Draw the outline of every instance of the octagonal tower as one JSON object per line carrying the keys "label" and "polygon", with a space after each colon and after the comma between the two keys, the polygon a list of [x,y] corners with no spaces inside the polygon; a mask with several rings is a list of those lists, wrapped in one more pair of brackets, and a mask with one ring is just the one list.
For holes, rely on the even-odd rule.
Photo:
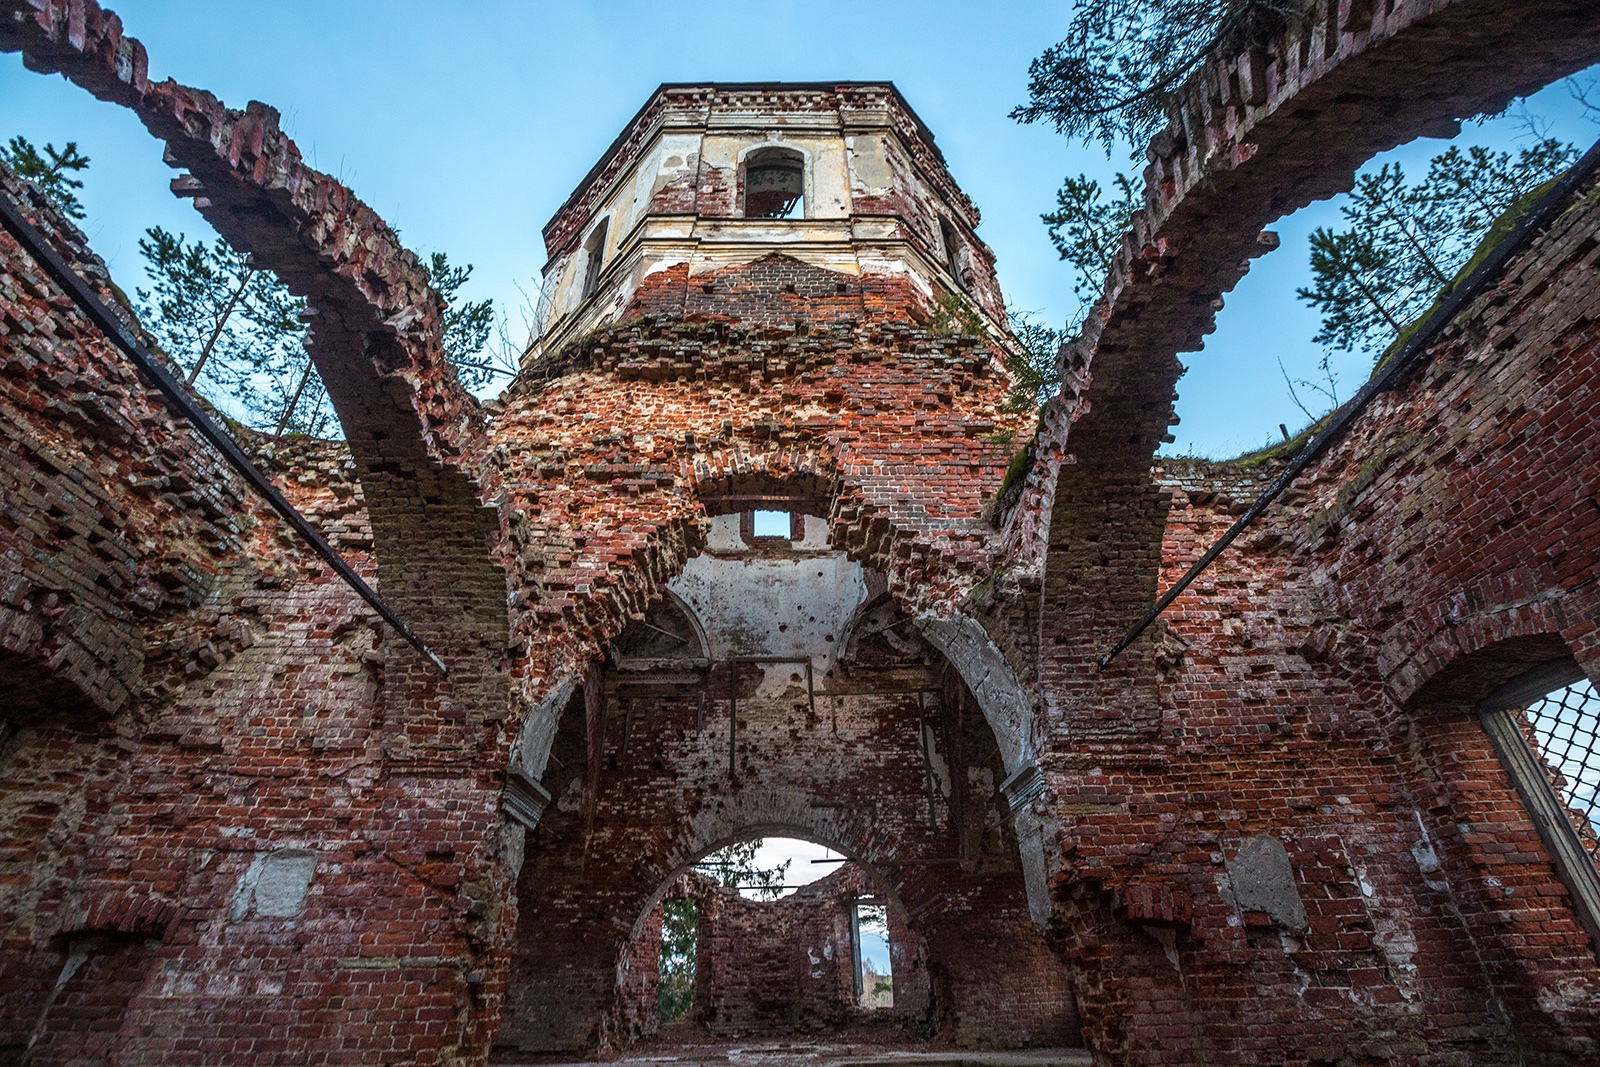
{"label": "octagonal tower", "polygon": [[[994,274],[994,253],[975,235],[979,212],[955,183],[930,131],[888,82],[662,85],[651,97],[543,230],[548,254],[536,333],[527,354],[533,362],[591,331],[648,311],[682,308],[685,313],[761,320],[828,319],[855,308],[919,307],[925,313],[945,294],[960,295],[996,337],[1006,337],[1004,305]],[[771,269],[740,271],[765,259]]]}

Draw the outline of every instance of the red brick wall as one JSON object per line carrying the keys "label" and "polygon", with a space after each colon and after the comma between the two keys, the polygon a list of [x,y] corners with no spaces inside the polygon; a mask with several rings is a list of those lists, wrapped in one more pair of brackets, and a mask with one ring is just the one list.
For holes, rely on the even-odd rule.
{"label": "red brick wall", "polygon": [[[189,427],[175,421],[8,238],[0,237],[0,319],[5,335],[6,515],[0,523],[13,642],[5,719],[18,730],[0,748],[0,1047],[12,1053],[34,1042],[31,1062],[264,1062],[294,1046],[302,1063],[334,1062],[352,1047],[401,1048],[412,1062],[457,1061],[497,1002],[494,981],[495,880],[473,853],[499,863],[498,775],[462,768],[477,746],[427,747],[449,729],[498,742],[491,708],[449,710],[452,687],[424,677],[432,708],[406,700],[416,663],[371,612],[238,483]],[[365,494],[344,446],[307,444],[280,447],[266,463],[301,509],[371,581],[374,569]],[[105,274],[72,230],[42,207],[37,220],[92,279]],[[298,855],[315,864],[302,898],[276,885],[277,864]]]}
{"label": "red brick wall", "polygon": [[[630,971],[640,942],[660,935],[652,910],[684,865],[725,842],[759,833],[821,840],[861,860],[927,943],[925,958],[939,960],[952,993],[942,1004],[953,1037],[972,1043],[1014,1044],[1040,1032],[1034,1008],[1007,997],[968,1005],[962,990],[986,982],[987,966],[1008,943],[1012,962],[1036,948],[1042,960],[1050,951],[1028,922],[1015,841],[998,811],[999,753],[983,719],[968,719],[957,747],[942,729],[932,755],[953,767],[952,777],[986,783],[986,791],[973,790],[958,813],[945,786],[937,788],[931,824],[917,690],[937,694],[945,684],[938,672],[902,658],[875,668],[866,663],[818,679],[815,715],[801,683],[777,699],[758,696],[759,667],[742,667],[738,679],[738,777],[729,778],[727,665],[697,677],[608,674],[590,721],[600,723],[591,747],[581,696],[565,710],[545,783],[555,797],[538,830],[528,836],[521,885],[521,919],[501,1044],[528,1052],[622,1042],[639,1023],[647,979]],[[714,1029],[771,1031],[785,1018],[808,1026],[841,1018],[758,980],[748,966],[757,956],[778,969],[799,967],[782,919],[764,905],[707,901],[701,936],[713,962],[701,978],[712,982],[701,1018]],[[978,829],[965,867],[958,863],[966,820]],[[718,926],[729,916],[753,942],[730,957],[741,936]],[[747,1002],[758,994],[771,1003],[764,1009]]]}
{"label": "red brick wall", "polygon": [[[1078,987],[1088,1045],[1114,1062],[1183,1063],[1225,1051],[1275,1062],[1415,1061],[1446,1054],[1485,1063],[1524,1053],[1560,1063],[1588,1062],[1600,1046],[1600,971],[1536,835],[1471,710],[1473,701],[1526,667],[1569,651],[1592,666],[1599,607],[1593,578],[1600,532],[1595,466],[1580,459],[1597,426],[1596,209],[1591,198],[1569,214],[1437,342],[1426,365],[1380,401],[1259,525],[1182,596],[1155,629],[1101,674],[1085,665],[1109,648],[1137,606],[1178,577],[1277,472],[1273,456],[1226,464],[1164,460],[1151,491],[1118,489],[1109,544],[1126,554],[1095,561],[1067,551],[1045,584],[1041,663],[1052,752],[1043,759],[1060,856],[1054,881],[1058,926]],[[1292,886],[1277,894],[1288,915],[1249,902],[1260,879],[1238,869],[1239,853],[1264,837],[1282,843]],[[1142,561],[1160,548],[1159,584]],[[1103,590],[1097,602],[1074,592],[1092,582]]]}
{"label": "red brick wall", "polygon": [[[703,1031],[722,1036],[781,1035],[838,1030],[862,1020],[890,1021],[924,1031],[930,1024],[928,978],[921,938],[906,925],[906,916],[893,898],[887,898],[894,1006],[868,1013],[857,1006],[850,927],[854,902],[860,896],[885,901],[884,893],[857,864],[849,864],[777,901],[751,901],[705,877],[691,872],[674,882],[664,897],[693,899],[698,905],[697,987],[690,1021]],[[655,906],[631,948],[618,996],[632,1034],[653,1033],[660,951],[662,905]]]}
{"label": "red brick wall", "polygon": [[[1594,671],[1599,654],[1594,203],[1577,205],[1263,525],[1106,672],[1093,662],[1269,478],[1272,465],[1149,464],[1169,421],[1177,351],[1199,341],[1267,221],[1308,197],[1334,192],[1372,151],[1582,66],[1596,50],[1592,3],[1467,0],[1325,7],[1270,48],[1208,62],[1153,150],[1149,205],[1071,370],[1070,411],[1057,403],[1011,530],[1033,556],[1005,574],[985,518],[1023,421],[993,415],[1007,384],[983,344],[922,330],[904,293],[768,264],[730,284],[724,308],[662,280],[663,310],[589,340],[523,383],[490,423],[442,362],[436,301],[387,226],[340,185],[308,168],[265,106],[230,112],[205,92],[146,81],[143,49],[93,3],[18,2],[29,17],[0,24],[0,44],[134,109],[190,172],[185,186],[220,229],[313,299],[313,348],[350,437],[347,449],[287,449],[271,468],[452,665],[446,680],[397,643],[192,443],[7,240],[0,240],[4,410],[0,685],[30,701],[0,755],[0,1041],[11,1055],[36,1036],[34,1062],[482,1062],[506,1012],[508,1040],[620,1041],[617,968],[657,889],[698,853],[738,834],[794,828],[848,847],[880,875],[924,940],[933,1014],[953,1040],[1056,1039],[1075,991],[1087,1043],[1103,1063],[1592,1062],[1600,1045],[1597,966],[1528,823],[1468,711],[1474,698],[1527,665],[1565,649]],[[1012,823],[990,787],[969,805],[922,829],[923,787],[903,699],[854,692],[840,713],[866,739],[843,766],[816,730],[752,729],[743,758],[777,769],[765,788],[713,781],[723,753],[680,692],[622,723],[569,706],[546,821],[528,842],[498,811],[510,739],[565,675],[582,674],[698,547],[706,501],[757,490],[824,500],[838,545],[881,573],[904,610],[936,617],[971,607],[1036,688],[1043,793],[1024,814],[1043,827],[1052,885],[1050,943],[1028,939]],[[996,778],[993,752],[946,730],[942,756]],[[789,281],[797,291],[766,323],[721,321],[750,311]],[[102,273],[62,225],[46,224],[92,275]],[[943,689],[937,662],[913,671]],[[851,793],[868,770],[881,792]]]}
{"label": "red brick wall", "polygon": [[698,969],[694,1019],[710,1033],[723,1036],[780,1035],[838,1029],[856,1015],[849,904],[839,895],[826,895],[832,886],[798,893],[791,899],[773,902],[751,902],[730,891],[702,898],[701,915],[706,928],[701,936],[703,976]]}
{"label": "red brick wall", "polygon": [[[1080,1024],[1066,969],[1013,897],[980,901],[969,896],[959,914],[937,914],[918,924],[928,930],[927,940],[911,924],[897,897],[886,895],[858,865],[851,864],[777,902],[750,901],[695,874],[677,879],[664,896],[693,898],[699,906],[696,1002],[689,1017],[696,1030],[722,1036],[775,1036],[839,1031],[851,1024],[871,1020],[906,1027],[908,1035],[933,1034],[967,1048],[1078,1045]],[[856,1007],[850,929],[852,902],[860,896],[887,900],[894,1006],[869,1013]],[[618,997],[625,1035],[653,1034],[662,916],[659,903],[646,919],[621,969]]]}
{"label": "red brick wall", "polygon": [[[12,723],[118,712],[150,680],[166,689],[233,653],[240,639],[220,616],[195,617],[207,584],[223,558],[239,550],[252,520],[239,521],[242,495],[208,445],[176,435],[172,417],[85,317],[66,305],[40,267],[5,233],[0,235],[0,336],[5,339],[0,385],[0,418],[5,422],[0,470],[6,506],[0,517],[0,549],[6,562],[0,581],[0,698]],[[83,251],[83,236],[6,171],[0,171],[0,193],[17,201],[69,261],[79,260],[87,275],[117,307],[103,263]],[[150,440],[170,442],[162,454],[149,448]]]}

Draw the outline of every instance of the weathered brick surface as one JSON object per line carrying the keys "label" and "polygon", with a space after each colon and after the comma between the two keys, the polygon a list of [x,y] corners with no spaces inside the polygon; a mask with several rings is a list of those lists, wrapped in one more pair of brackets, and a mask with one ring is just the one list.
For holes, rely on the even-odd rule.
{"label": "weathered brick surface", "polygon": [[[173,437],[174,420],[83,316],[77,314],[8,235],[0,234],[4,271],[0,278],[0,338],[4,338],[4,370],[0,377],[0,410],[6,445],[0,452],[5,507],[0,519],[4,582],[0,602],[0,694],[10,721],[65,711],[115,713],[139,691],[148,672],[162,688],[209,668],[232,652],[239,639],[228,622],[194,616],[219,558],[237,550],[252,523],[239,515],[239,490],[220,474],[221,461],[199,442],[176,441],[157,454],[146,443]],[[0,193],[20,203],[66,256],[111,295],[104,263],[84,252],[82,235],[48,209],[39,210],[31,189],[2,172]]]}
{"label": "weathered brick surface", "polygon": [[1545,0],[1508,7],[1499,0],[1313,0],[1266,46],[1209,58],[1184,86],[1165,129],[1148,145],[1144,202],[1109,271],[1105,295],[1088,317],[1082,335],[1061,348],[1064,391],[1045,406],[1025,503],[1015,509],[1008,531],[1011,549],[1039,559],[1046,547],[1090,541],[1102,507],[1148,508],[1119,490],[1125,501],[1102,504],[1108,486],[1138,483],[1146,491],[1150,458],[1176,420],[1171,403],[1182,368],[1177,354],[1197,350],[1213,328],[1223,297],[1277,239],[1260,231],[1301,206],[1347,191],[1364,161],[1421,133],[1453,134],[1463,116],[1500,111],[1509,100],[1600,60],[1600,13],[1586,0]]}
{"label": "weathered brick surface", "polygon": [[[1056,919],[1078,979],[1087,1043],[1113,1059],[1144,1063],[1191,1062],[1196,1050],[1273,1062],[1590,1062],[1600,1045],[1600,970],[1536,834],[1471,709],[1476,698],[1530,666],[1567,653],[1595,663],[1596,467],[1584,457],[1600,411],[1594,314],[1598,214],[1592,190],[1437,341],[1424,367],[1382,398],[1258,528],[1195,583],[1153,632],[1101,674],[1090,665],[1115,640],[1128,611],[1177,578],[1275,474],[1280,460],[1161,463],[1141,506],[1112,509],[1096,580],[1119,583],[1082,607],[1046,581],[1042,659],[1050,739],[1045,806],[1057,820]],[[1251,906],[1254,876],[1238,873],[1238,854],[1267,837],[1282,843],[1304,923]],[[1145,547],[1160,532],[1159,576]]]}
{"label": "weathered brick surface", "polygon": [[[696,990],[689,1022],[711,1033],[729,1036],[754,1036],[833,1031],[864,1020],[927,1024],[929,998],[926,963],[920,939],[906,927],[904,914],[890,901],[891,968],[894,972],[894,1006],[867,1013],[856,1003],[851,928],[853,903],[859,898],[885,899],[860,866],[849,864],[777,901],[752,901],[697,872],[682,876],[667,890],[666,897],[694,900],[697,908]],[[626,1023],[634,1033],[655,1033],[656,980],[660,957],[662,905],[655,906],[631,947],[621,984],[620,1005]]]}
{"label": "weathered brick surface", "polygon": [[[830,129],[851,138],[872,138],[884,159],[885,172],[874,181],[853,174],[848,190],[856,216],[892,226],[892,240],[913,243],[931,263],[944,263],[944,240],[939,221],[942,217],[958,231],[968,258],[961,283],[967,294],[998,323],[1005,322],[1005,304],[994,275],[994,254],[974,232],[981,220],[977,208],[955,182],[932,135],[893,86],[886,83],[817,83],[756,85],[689,83],[661,86],[543,230],[547,253],[556,265],[575,253],[602,205],[635,168],[664,129],[692,129],[705,124],[708,112],[721,113],[718,132],[740,127],[763,128],[773,137]],[[691,156],[678,175],[650,185],[648,211],[652,214],[734,219],[743,216],[738,169]]]}
{"label": "weathered brick surface", "polygon": [[[412,653],[382,631],[374,614],[299,545],[198,439],[169,413],[8,237],[0,237],[0,321],[5,329],[6,521],[0,527],[9,590],[10,634],[0,849],[7,865],[0,896],[0,1045],[10,1056],[33,1041],[32,1062],[365,1062],[402,1048],[410,1060],[451,1059],[494,1009],[493,983],[468,978],[493,969],[494,877],[473,885],[471,853],[499,840],[498,774],[446,769],[475,748],[417,753],[440,729],[395,695]],[[344,446],[292,445],[269,458],[288,495],[371,580],[372,535],[357,466]],[[91,279],[105,276],[74,231],[5,174],[4,185]],[[314,875],[293,915],[272,911],[273,855],[308,858]],[[469,722],[464,710],[441,717],[450,730]]]}
{"label": "weathered brick surface", "polygon": [[825,329],[769,327],[652,315],[596,337],[522,387],[496,422],[509,460],[504,480],[524,516],[512,527],[521,579],[535,595],[517,631],[542,630],[566,615],[565,633],[595,643],[613,637],[627,612],[640,610],[698,542],[699,498],[789,496],[832,506],[835,544],[890,576],[892,587],[918,608],[949,605],[990,566],[984,508],[995,491],[1006,450],[993,435],[1026,423],[994,412],[1007,384],[989,348],[971,337],[936,337],[909,320],[872,319],[834,324]]}
{"label": "weathered brick surface", "polygon": [[[761,696],[762,667],[744,664],[733,679],[726,664],[634,675],[621,671],[599,679],[567,709],[544,781],[554,798],[538,829],[528,836],[521,886],[521,923],[501,1041],[508,1054],[621,1043],[638,1024],[640,997],[653,997],[653,988],[627,975],[653,910],[685,865],[722,844],[758,833],[799,836],[827,843],[860,860],[923,943],[936,1003],[951,1037],[969,1044],[1043,1043],[1071,1031],[1070,993],[1046,943],[1029,922],[1015,847],[997,805],[1000,755],[982,717],[942,718],[932,744],[938,781],[930,785],[919,724],[949,683],[928,667],[893,656],[876,668],[867,663],[817,678],[814,713],[798,668],[785,693]],[[846,1017],[798,1004],[783,987],[713,969],[700,1020],[717,1032],[768,1032],[779,1015],[818,1024]],[[986,1000],[974,991],[991,984],[988,968],[1004,955],[1018,988]],[[737,693],[736,775],[729,766],[730,689]],[[794,955],[767,955],[773,966],[794,966]],[[768,943],[779,936],[780,923],[757,936]]]}
{"label": "weathered brick surface", "polygon": [[[349,442],[277,447],[266,466],[451,665],[441,679],[293,541],[162,408],[10,240],[0,239],[0,480],[0,677],[11,734],[0,749],[0,1049],[35,1063],[482,1063],[494,1041],[551,1048],[628,1038],[643,984],[618,973],[662,891],[694,857],[733,838],[788,829],[837,844],[870,868],[921,940],[933,1024],[964,1045],[1065,1040],[1075,992],[1086,1042],[1103,1063],[1586,1063],[1600,1055],[1600,970],[1534,831],[1469,709],[1474,699],[1529,665],[1566,653],[1600,674],[1600,485],[1596,485],[1596,203],[1578,202],[1262,524],[1105,673],[1093,661],[1272,476],[1274,463],[1151,463],[1170,419],[1177,351],[1195,346],[1273,216],[1340,187],[1371,152],[1572,70],[1595,55],[1593,4],[1477,0],[1321,5],[1263,52],[1208,63],[1152,152],[1147,208],[1043,429],[1029,481],[989,527],[1017,420],[993,415],[1006,388],[991,342],[932,333],[926,289],[773,256],[715,270],[653,274],[620,320],[540,362],[488,413],[459,388],[438,344],[439,303],[389,229],[343,187],[306,167],[267,107],[230,111],[204,92],[146,80],[142,46],[87,0],[0,0],[0,45],[133,109],[191,174],[178,182],[219,230],[312,300],[314,350]],[[760,699],[723,663],[636,701],[599,662],[703,543],[706,518],[774,497],[828,519],[835,544],[878,575],[889,606],[943,652],[870,659],[837,699],[845,746],[795,692]],[[926,136],[881,85],[798,93],[747,91],[750,105],[880,110],[893,119],[907,194],[878,205],[933,250],[929,196],[975,225]],[[508,759],[555,794],[529,839],[500,810]],[[6,176],[3,187],[103,289],[81,238]],[[948,777],[929,795],[909,681],[942,695],[929,735]],[[726,174],[661,189],[663,208],[734,203]],[[729,775],[721,695],[731,687],[748,719]],[[580,237],[589,212],[577,200],[560,217]]]}

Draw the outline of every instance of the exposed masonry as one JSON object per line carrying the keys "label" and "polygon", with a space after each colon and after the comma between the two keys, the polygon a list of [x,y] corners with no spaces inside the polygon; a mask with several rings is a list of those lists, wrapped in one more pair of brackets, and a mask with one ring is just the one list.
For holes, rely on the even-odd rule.
{"label": "exposed masonry", "polygon": [[[713,1034],[743,1038],[836,1032],[843,1027],[928,1027],[937,1023],[934,1013],[948,989],[929,990],[944,980],[896,898],[887,896],[859,865],[849,865],[773,903],[748,900],[695,872],[679,877],[667,894],[697,902],[696,996],[688,1021]],[[949,1027],[963,1044],[1045,1045],[1075,1044],[1077,1022],[1070,994],[1054,956],[1042,946],[994,929],[989,936],[963,941],[962,965],[987,976],[982,988],[967,991],[960,1006],[965,1023]],[[852,906],[863,897],[885,902],[894,1005],[867,1013],[855,1001]],[[639,1034],[655,1034],[655,976],[659,967],[662,909],[658,904],[632,943],[621,981],[624,1013]],[[988,1022],[1003,1016],[1014,1029],[999,1032]]]}
{"label": "exposed masonry", "polygon": [[[3,476],[10,552],[0,596],[0,689],[10,721],[64,711],[104,716],[120,712],[148,678],[162,692],[217,663],[246,638],[237,624],[198,612],[214,557],[238,551],[253,525],[217,458],[201,442],[176,442],[162,454],[151,454],[144,441],[174,435],[172,417],[85,318],[57,304],[45,273],[18,253],[7,235],[3,247],[8,270],[1,280],[7,339],[0,416],[6,423]],[[103,263],[83,252],[83,235],[47,211],[51,241],[102,287],[110,285]],[[36,209],[36,192],[7,174],[0,175],[4,195]],[[41,688],[36,664],[49,664],[50,684]]]}
{"label": "exposed masonry", "polygon": [[[1572,443],[1592,433],[1596,404],[1596,200],[1593,189],[1440,340],[1428,365],[1378,405],[1239,552],[1224,557],[1170,611],[1160,634],[1142,642],[1146,665],[1116,665],[1102,677],[1047,665],[1092,655],[1110,630],[1046,586],[1044,670],[1052,672],[1046,778],[1051,810],[1062,813],[1053,886],[1070,907],[1090,982],[1079,990],[1086,1040],[1148,1062],[1186,1062],[1172,1050],[1138,1053],[1134,1037],[1095,1032],[1101,1021],[1165,1001],[1200,1040],[1274,1057],[1287,1043],[1315,1062],[1452,1049],[1475,1062],[1510,1062],[1531,1053],[1559,1062],[1595,1055],[1597,991],[1594,951],[1580,931],[1535,833],[1470,709],[1474,700],[1529,665],[1570,653],[1595,672],[1597,603],[1592,559],[1600,520],[1592,465],[1573,462]],[[1272,460],[1234,464],[1165,462],[1155,470],[1161,513],[1127,518],[1131,527],[1161,523],[1163,585],[1197,557],[1274,472]],[[1241,861],[1265,837],[1285,846],[1293,881],[1263,882],[1263,864]],[[1257,994],[1245,1005],[1218,984],[1215,995],[1182,994],[1242,971]],[[1104,917],[1120,912],[1158,934],[1107,940]],[[1336,1038],[1316,1019],[1345,1018]]]}
{"label": "exposed masonry", "polygon": [[1600,13],[1583,0],[1549,0],[1519,5],[1512,19],[1498,0],[1318,0],[1267,46],[1211,59],[1184,85],[1169,125],[1148,145],[1143,208],[1111,266],[1105,295],[1088,317],[1083,334],[1060,351],[1065,389],[1045,407],[1025,502],[1017,508],[1008,549],[1036,559],[1050,546],[1081,541],[1073,517],[1098,513],[1101,483],[1144,482],[1155,449],[1170,438],[1180,353],[1199,349],[1227,292],[1245,275],[1251,260],[1277,246],[1277,238],[1262,229],[1305,204],[1349,190],[1359,167],[1374,155],[1420,134],[1454,135],[1462,118],[1500,111],[1510,100],[1595,62]]}
{"label": "exposed masonry", "polygon": [[[683,875],[669,888],[667,896],[696,902],[695,996],[689,1020],[715,1034],[737,1037],[827,1032],[863,1022],[926,1022],[930,1008],[926,954],[919,938],[907,928],[903,912],[893,901],[886,905],[895,1005],[869,1014],[859,1006],[855,992],[855,957],[851,937],[852,909],[858,898],[885,899],[859,865],[849,864],[777,901],[751,901],[697,872]],[[662,904],[646,918],[641,935],[631,943],[624,981],[623,1010],[641,1034],[657,1032],[655,978],[661,959]]]}
{"label": "exposed masonry", "polygon": [[[143,48],[93,2],[0,0],[0,46],[136,112],[185,171],[175,189],[313,304],[313,347],[349,443],[254,444],[287,492],[451,664],[442,681],[263,513],[9,241],[0,238],[0,479],[0,671],[7,737],[0,749],[0,1050],[33,1063],[483,1063],[493,1048],[623,1045],[641,1029],[633,954],[658,902],[692,859],[728,841],[789,829],[846,849],[899,906],[927,961],[929,1026],[959,1044],[1067,1041],[1073,999],[1097,1063],[1590,1063],[1600,1052],[1600,966],[1470,706],[1525,668],[1568,654],[1600,676],[1600,490],[1595,467],[1599,205],[1588,189],[1274,511],[1103,676],[1091,664],[1275,472],[1273,455],[1224,464],[1152,459],[1170,420],[1177,352],[1196,346],[1274,217],[1342,187],[1371,153],[1554,79],[1595,59],[1598,14],[1588,2],[1314,2],[1277,42],[1203,67],[1150,153],[1146,205],[1087,336],[1067,352],[1068,389],[1044,411],[1035,466],[999,507],[1002,477],[1030,422],[999,416],[1003,336],[937,336],[933,301],[963,279],[986,311],[993,264],[975,238],[959,280],[940,256],[941,220],[977,224],[920,124],[889,86],[670,87],[656,95],[546,234],[553,248],[581,247],[605,195],[671,161],[647,148],[675,110],[727,121],[753,147],[810,124],[812,160],[853,122],[869,127],[904,165],[850,209],[904,230],[903,258],[822,250],[813,219],[772,221],[737,254],[662,261],[581,332],[537,351],[504,401],[485,409],[459,388],[438,347],[439,302],[384,223],[339,184],[305,166],[265,105],[232,112],[200,90],[146,80]],[[698,657],[640,668],[650,624],[690,641],[673,584],[732,516],[765,505],[809,514],[863,575],[859,610],[811,672]],[[738,203],[737,172],[708,150],[676,192],[706,234]],[[2,187],[113,298],[81,236],[6,175]]]}
{"label": "exposed masonry", "polygon": [[[509,1000],[498,1042],[504,1058],[625,1041],[652,1029],[641,1003],[654,1000],[639,946],[660,935],[656,908],[687,864],[721,844],[762,832],[824,841],[859,860],[917,938],[934,997],[906,1021],[941,1028],[964,1043],[1006,1047],[1070,1038],[1071,995],[1041,935],[1028,919],[1023,873],[999,784],[1006,775],[990,724],[956,672],[920,640],[881,576],[829,544],[826,522],[807,514],[802,538],[774,544],[746,537],[738,514],[715,515],[702,551],[668,587],[668,596],[614,641],[608,663],[572,695],[541,780],[552,798],[526,844]],[[852,1020],[820,992],[798,1005],[782,987],[713,969],[706,972],[701,1023],[719,1032],[770,1031],[780,1018],[809,1027]],[[995,945],[1006,945],[1008,993],[986,998]],[[796,960],[778,919],[763,920],[761,937],[778,942],[772,966]]]}
{"label": "exposed masonry", "polygon": [[[962,294],[987,316],[997,335],[1005,334],[1006,310],[993,271],[994,255],[975,234],[980,214],[951,176],[931,134],[891,84],[801,83],[778,86],[691,84],[661,86],[546,227],[545,315],[535,351],[559,349],[598,323],[611,319],[663,270],[694,277],[749,257],[751,248],[778,248],[866,285],[877,275],[916,285],[925,301],[942,289]],[[799,222],[744,217],[745,164],[751,153],[776,150],[799,160],[805,189]],[[729,305],[724,297],[709,311],[764,319],[767,308]]]}

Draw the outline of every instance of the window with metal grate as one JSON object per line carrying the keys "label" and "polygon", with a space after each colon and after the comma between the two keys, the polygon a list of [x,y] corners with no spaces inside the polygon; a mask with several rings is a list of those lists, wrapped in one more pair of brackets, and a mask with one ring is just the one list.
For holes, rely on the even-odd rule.
{"label": "window with metal grate", "polygon": [[1600,732],[1600,703],[1590,680],[1572,657],[1561,657],[1526,672],[1477,702],[1479,719],[1550,856],[1554,871],[1568,890],[1575,915],[1595,946],[1600,946],[1600,869],[1591,817],[1595,815],[1597,786],[1600,782],[1600,760],[1597,756],[1597,736]]}
{"label": "window with metal grate", "polygon": [[1548,768],[1555,789],[1590,856],[1600,863],[1600,839],[1594,827],[1596,808],[1600,806],[1600,697],[1589,680],[1585,679],[1554,690],[1528,706],[1525,713],[1530,733],[1529,740]]}

